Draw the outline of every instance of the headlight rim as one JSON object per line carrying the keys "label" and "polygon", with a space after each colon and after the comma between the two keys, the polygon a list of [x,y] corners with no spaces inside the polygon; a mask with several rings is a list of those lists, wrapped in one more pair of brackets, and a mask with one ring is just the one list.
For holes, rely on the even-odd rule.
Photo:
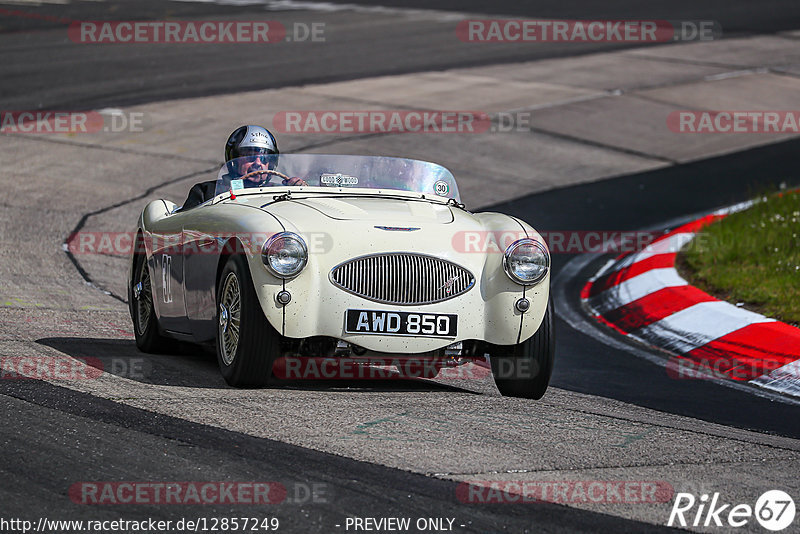
{"label": "headlight rim", "polygon": [[[301,236],[293,232],[283,231],[274,234],[267,239],[262,246],[261,251],[261,256],[262,262],[271,274],[281,279],[286,280],[294,278],[302,272],[308,263],[308,248]],[[293,274],[284,274],[279,272],[274,269],[269,260],[269,248],[279,239],[291,239],[299,243],[303,251],[303,259],[298,269]]]}
{"label": "headlight rim", "polygon": [[[540,283],[546,278],[549,273],[551,265],[551,260],[549,252],[546,247],[539,241],[533,238],[527,237],[515,241],[506,248],[503,255],[503,267],[506,274],[512,281],[526,287],[534,286]],[[509,266],[509,258],[514,251],[521,246],[531,244],[539,249],[546,259],[546,266],[542,274],[536,279],[532,281],[522,280],[513,274]]]}

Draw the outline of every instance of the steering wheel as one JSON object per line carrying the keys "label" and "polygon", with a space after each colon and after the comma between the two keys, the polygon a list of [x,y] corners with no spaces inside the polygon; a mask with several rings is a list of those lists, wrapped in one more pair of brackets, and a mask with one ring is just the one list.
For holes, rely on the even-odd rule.
{"label": "steering wheel", "polygon": [[[240,177],[240,179],[244,180],[251,176],[259,174],[273,174],[278,176],[285,180],[290,180],[290,177],[280,172],[270,169],[265,169],[263,170],[258,170],[250,172]],[[269,178],[265,181],[269,182]]]}

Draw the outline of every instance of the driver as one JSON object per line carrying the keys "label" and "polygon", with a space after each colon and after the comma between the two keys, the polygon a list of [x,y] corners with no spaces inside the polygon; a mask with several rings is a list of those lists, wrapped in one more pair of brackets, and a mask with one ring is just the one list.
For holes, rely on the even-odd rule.
{"label": "driver", "polygon": [[[231,176],[244,176],[255,171],[264,170],[274,168],[274,163],[269,161],[267,156],[279,153],[276,139],[269,130],[260,126],[252,125],[238,127],[232,132],[225,144],[225,158]],[[188,196],[181,209],[186,210],[194,207],[214,197],[216,184],[216,180],[195,184],[191,189]],[[267,183],[274,176],[269,173],[256,173],[244,179],[244,187],[258,187]],[[294,177],[283,181],[283,185],[296,186],[308,185],[302,178]],[[242,160],[232,161],[245,156],[252,156]]]}

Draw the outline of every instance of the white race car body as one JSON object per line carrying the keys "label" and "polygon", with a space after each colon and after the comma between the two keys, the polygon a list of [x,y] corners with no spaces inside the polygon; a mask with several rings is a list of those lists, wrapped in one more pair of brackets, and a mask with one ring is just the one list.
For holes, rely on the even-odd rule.
{"label": "white race car body", "polygon": [[[268,174],[301,178],[304,185],[262,184],[259,188],[230,177],[230,164],[220,172],[214,198],[192,209],[179,209],[169,201],[153,201],[144,209],[138,223],[139,253],[144,249],[152,287],[153,306],[161,335],[199,342],[211,341],[218,335],[219,313],[218,296],[219,278],[227,258],[233,253],[244,255],[256,295],[268,323],[285,339],[298,340],[321,336],[373,353],[412,354],[432,353],[461,342],[483,342],[495,345],[517,345],[532,337],[542,323],[549,301],[549,259],[543,239],[533,228],[518,219],[498,213],[469,213],[459,202],[457,187],[448,170],[433,164],[408,160],[354,156],[284,155]],[[297,275],[281,276],[268,266],[262,250],[271,237],[288,233],[298,235],[307,249],[307,261]],[[508,246],[523,239],[536,242],[544,252],[548,265],[536,283],[524,284],[511,278],[504,263]],[[134,257],[130,286],[135,288],[136,278]]]}

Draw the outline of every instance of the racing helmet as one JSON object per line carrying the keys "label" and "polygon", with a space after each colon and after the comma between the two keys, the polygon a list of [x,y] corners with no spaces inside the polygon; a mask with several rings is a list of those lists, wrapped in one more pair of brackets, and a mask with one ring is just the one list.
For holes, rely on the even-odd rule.
{"label": "racing helmet", "polygon": [[[279,154],[279,151],[276,139],[270,131],[260,126],[252,125],[246,125],[238,128],[231,133],[225,145],[225,160],[228,167],[228,171],[232,174],[237,174],[237,170],[232,160],[243,156],[259,154]],[[270,167],[274,168],[277,164],[277,156]]]}

